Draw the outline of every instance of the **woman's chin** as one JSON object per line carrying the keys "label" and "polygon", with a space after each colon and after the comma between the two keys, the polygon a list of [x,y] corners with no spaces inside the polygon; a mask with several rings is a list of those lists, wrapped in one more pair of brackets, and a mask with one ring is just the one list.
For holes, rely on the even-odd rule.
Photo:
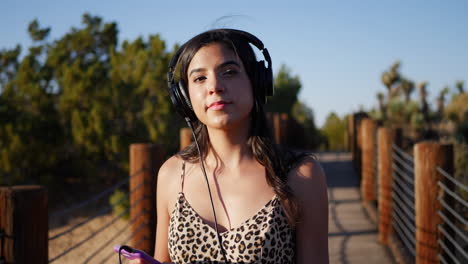
{"label": "woman's chin", "polygon": [[244,120],[241,120],[237,118],[233,118],[232,116],[218,116],[218,117],[211,119],[209,122],[205,123],[209,129],[210,128],[220,130],[231,130],[237,128],[235,127],[242,128],[246,125],[245,124]]}
{"label": "woman's chin", "polygon": [[220,130],[228,130],[232,128],[232,122],[229,120],[223,119],[219,119],[221,120],[213,120],[207,124],[206,124],[208,128]]}

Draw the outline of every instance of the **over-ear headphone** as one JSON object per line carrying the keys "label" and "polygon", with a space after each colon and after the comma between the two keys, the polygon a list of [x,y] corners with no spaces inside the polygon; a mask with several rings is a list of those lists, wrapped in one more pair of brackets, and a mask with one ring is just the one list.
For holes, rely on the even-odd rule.
{"label": "over-ear headphone", "polygon": [[[254,69],[253,78],[251,81],[257,99],[263,104],[266,102],[266,96],[273,96],[273,75],[271,58],[268,51],[257,37],[247,32],[234,29],[221,29],[220,31],[226,32],[229,38],[242,38],[259,49],[262,53],[268,65],[268,67],[263,60],[257,61],[253,68]],[[170,97],[178,113],[188,121],[191,122],[198,120],[193,110],[187,91],[187,86],[182,79],[176,82],[174,79],[174,74],[179,58],[185,49],[186,45],[185,44],[179,48],[179,49],[172,58],[169,65],[168,78],[168,82]],[[212,30],[216,32],[220,30]],[[209,31],[204,33],[209,33]]]}

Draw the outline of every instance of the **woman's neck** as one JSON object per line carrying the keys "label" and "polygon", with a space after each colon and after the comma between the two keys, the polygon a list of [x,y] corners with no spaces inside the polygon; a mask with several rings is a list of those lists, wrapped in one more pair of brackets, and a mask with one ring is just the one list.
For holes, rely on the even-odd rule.
{"label": "woman's neck", "polygon": [[220,165],[224,168],[239,168],[244,161],[252,160],[253,156],[250,148],[247,143],[249,130],[248,125],[240,129],[232,130],[225,130],[208,128],[209,139],[211,146],[206,159],[207,164],[211,167],[212,166],[218,167]]}

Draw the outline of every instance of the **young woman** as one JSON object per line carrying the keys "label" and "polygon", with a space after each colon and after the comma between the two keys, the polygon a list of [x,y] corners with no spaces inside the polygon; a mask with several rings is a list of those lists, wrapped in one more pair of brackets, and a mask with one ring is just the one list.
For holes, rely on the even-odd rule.
{"label": "young woman", "polygon": [[[183,45],[175,57],[169,77],[172,89],[176,89],[184,106],[176,105],[193,127],[200,146],[201,157],[194,143],[165,162],[159,170],[157,189],[157,228],[155,258],[161,262],[196,263],[328,263],[328,207],[325,177],[320,165],[311,155],[284,150],[274,144],[269,134],[264,109],[265,98],[272,90],[271,67],[268,51],[262,50],[269,65],[257,61],[251,44],[263,50],[263,44],[255,37],[246,32],[229,29],[219,29],[205,32],[196,36]],[[131,263],[144,263],[142,260]]]}

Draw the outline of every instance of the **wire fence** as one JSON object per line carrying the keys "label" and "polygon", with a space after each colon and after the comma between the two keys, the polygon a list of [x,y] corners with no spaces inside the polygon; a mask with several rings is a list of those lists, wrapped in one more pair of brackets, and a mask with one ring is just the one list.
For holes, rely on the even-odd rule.
{"label": "wire fence", "polygon": [[[362,162],[363,169],[357,171],[362,175],[361,186],[361,193],[367,194],[373,191],[376,195],[378,211],[377,220],[379,224],[379,241],[389,245],[392,251],[399,260],[408,263],[424,261],[446,263],[468,263],[468,145],[464,144],[440,142],[418,142],[410,147],[419,154],[415,160],[410,152],[396,144],[391,144],[391,151],[387,151],[387,142],[404,142],[402,130],[386,129],[379,130],[378,134],[383,145],[381,147],[375,137],[370,137],[371,126],[363,126],[362,130],[367,132],[355,135],[358,142],[354,147],[359,149],[353,155],[353,160],[357,165],[361,164],[361,159],[367,161],[373,159],[373,163]],[[369,171],[373,171],[374,186],[369,185]],[[367,151],[372,141],[373,152]],[[360,148],[365,148],[365,152],[359,152]],[[365,197],[367,202],[370,197]]]}
{"label": "wire fence", "polygon": [[440,234],[438,242],[442,250],[438,256],[441,263],[468,263],[468,237],[467,233],[468,229],[468,223],[467,219],[468,211],[468,203],[466,198],[468,194],[468,186],[461,182],[438,166],[437,170],[442,176],[442,180],[437,183],[443,192],[443,196],[439,197],[442,209],[437,212],[443,221],[438,227]]}
{"label": "wire fence", "polygon": [[416,241],[415,236],[416,232],[415,217],[415,203],[414,180],[414,161],[412,157],[396,145],[394,143],[392,147],[393,167],[393,184],[392,188],[393,208],[393,225],[395,232],[408,252],[414,257],[416,256]]}
{"label": "wire fence", "polygon": [[[83,263],[88,263],[100,255],[99,253],[117,239],[121,235],[123,231],[128,229],[141,215],[141,213],[131,219],[122,227],[114,232],[110,238],[103,238],[102,234],[111,227],[115,226],[119,219],[128,213],[130,209],[149,197],[142,196],[135,201],[122,211],[108,220],[106,223],[102,223],[97,230],[90,229],[86,235],[78,241],[74,241],[73,244],[67,246],[66,249],[49,259],[48,263],[54,263],[63,258],[94,239],[100,238],[106,241],[101,242],[95,242],[91,250],[83,250],[85,255],[79,252],[81,258],[86,257]],[[90,225],[91,222],[98,217],[111,212],[114,206],[121,205],[129,200],[129,196],[144,186],[147,182],[143,181],[112,204],[99,210],[86,218],[60,232],[49,237],[49,243],[64,243],[64,237],[73,237],[76,230],[80,230],[80,234],[86,226]],[[131,178],[143,173],[144,169],[138,171],[121,181],[88,199],[78,203],[64,210],[52,214],[52,217],[62,217],[71,214],[79,209],[90,205],[108,196],[116,190],[128,184]],[[123,240],[119,240],[120,244],[124,243],[133,238],[139,229],[143,228],[143,224]],[[111,256],[116,254],[110,249],[107,250],[111,253],[98,263],[103,263],[108,260]]]}

